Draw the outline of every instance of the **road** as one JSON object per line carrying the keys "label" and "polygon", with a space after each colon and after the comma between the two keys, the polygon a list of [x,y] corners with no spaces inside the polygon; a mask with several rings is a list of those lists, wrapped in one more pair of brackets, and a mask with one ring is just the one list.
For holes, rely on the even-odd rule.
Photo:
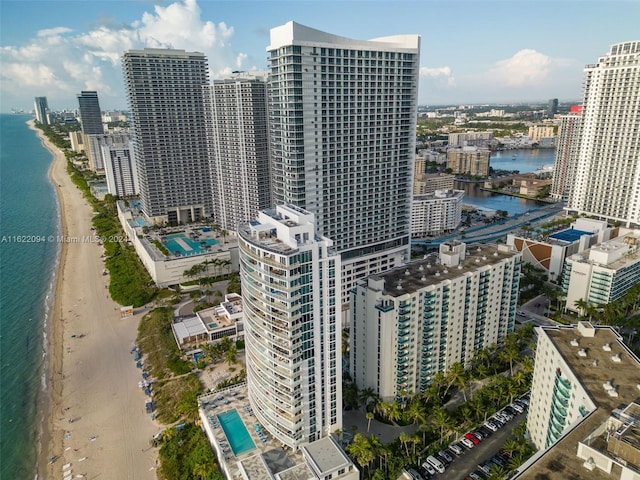
{"label": "road", "polygon": [[513,419],[500,429],[487,438],[483,440],[476,446],[468,451],[464,446],[462,447],[465,451],[462,455],[454,459],[453,463],[446,469],[445,473],[434,476],[433,479],[462,480],[471,472],[477,469],[479,464],[486,462],[501,449],[503,444],[511,435],[512,429],[526,420],[526,410],[525,413],[519,414]]}

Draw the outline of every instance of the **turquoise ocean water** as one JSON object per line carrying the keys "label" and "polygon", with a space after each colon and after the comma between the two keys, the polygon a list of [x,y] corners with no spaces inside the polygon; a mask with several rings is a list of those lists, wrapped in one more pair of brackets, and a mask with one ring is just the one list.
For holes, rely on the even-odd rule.
{"label": "turquoise ocean water", "polygon": [[58,202],[47,174],[53,157],[42,145],[35,133],[25,124],[32,116],[0,114],[0,479],[34,479],[40,431],[43,416],[42,407],[47,394],[43,373],[46,365],[45,344],[45,333],[48,326],[58,252],[57,243],[47,241],[46,237],[57,234],[60,228]]}

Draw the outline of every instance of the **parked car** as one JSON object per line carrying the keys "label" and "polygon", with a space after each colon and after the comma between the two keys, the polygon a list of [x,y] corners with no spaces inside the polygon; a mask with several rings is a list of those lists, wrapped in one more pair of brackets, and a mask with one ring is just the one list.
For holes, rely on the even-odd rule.
{"label": "parked car", "polygon": [[427,462],[422,463],[422,467],[428,471],[430,475],[434,475],[436,474],[436,470],[433,468],[434,467]]}
{"label": "parked car", "polygon": [[467,438],[462,438],[460,441],[460,443],[469,449],[473,448],[475,445],[475,443],[471,440]]}
{"label": "parked car", "polygon": [[449,446],[449,449],[455,453],[457,455],[461,455],[465,452],[464,451],[457,443],[454,443]]}
{"label": "parked car", "polygon": [[484,425],[480,425],[477,430],[481,432],[484,436],[485,438],[489,436],[493,433],[493,430],[492,430],[488,428]]}
{"label": "parked car", "polygon": [[473,430],[471,433],[479,440],[481,441],[482,440],[486,437],[481,431],[477,430]]}
{"label": "parked car", "polygon": [[515,399],[513,403],[518,405],[522,407],[522,408],[526,410],[528,407],[528,402],[526,402],[520,399]]}
{"label": "parked car", "polygon": [[505,419],[500,418],[497,414],[490,418],[490,419],[498,428],[502,428],[506,422]]}
{"label": "parked car", "polygon": [[526,312],[522,311],[523,310],[519,310],[515,313],[519,316],[524,317],[526,316]]}
{"label": "parked car", "polygon": [[468,432],[463,436],[467,439],[473,442],[474,445],[476,445],[480,443],[480,440],[472,433]]}
{"label": "parked car", "polygon": [[510,407],[519,413],[523,413],[524,411],[524,410],[523,406],[519,404],[514,401],[514,402],[510,404]]}
{"label": "parked car", "polygon": [[501,467],[503,467],[507,464],[506,463],[499,455],[493,455],[495,456],[491,457],[490,461]]}
{"label": "parked car", "polygon": [[420,466],[417,467],[417,469],[420,474],[425,480],[429,480],[431,479],[431,475],[425,468],[420,465]]}
{"label": "parked car", "polygon": [[515,415],[514,414],[515,412],[513,413],[509,411],[509,407],[505,407],[501,412],[502,415],[507,418],[508,422],[509,421],[513,419]]}
{"label": "parked car", "polygon": [[441,450],[443,451],[438,452],[438,457],[440,457],[444,462],[448,464],[452,462],[453,462],[453,457],[445,450]]}
{"label": "parked car", "polygon": [[494,432],[495,432],[498,430],[498,426],[493,422],[494,421],[488,420],[484,425],[486,428]]}
{"label": "parked car", "polygon": [[507,412],[512,418],[518,415],[519,412],[510,405],[508,405],[503,409],[503,413]]}
{"label": "parked car", "polygon": [[518,401],[528,407],[528,406],[530,402],[528,395],[526,395],[519,398]]}

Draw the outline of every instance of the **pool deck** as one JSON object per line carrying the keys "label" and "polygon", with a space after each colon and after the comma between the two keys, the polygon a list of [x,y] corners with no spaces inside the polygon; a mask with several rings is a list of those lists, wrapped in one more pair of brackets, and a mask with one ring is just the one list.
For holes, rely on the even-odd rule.
{"label": "pool deck", "polygon": [[[262,426],[260,435],[255,426],[257,421],[249,405],[246,383],[207,394],[198,398],[200,417],[210,442],[228,478],[239,479],[243,478],[238,467],[237,463],[259,454],[281,447],[280,441],[275,440]],[[230,447],[229,442],[216,416],[233,409],[237,410],[256,448],[236,456]],[[210,417],[216,421],[211,422]]]}

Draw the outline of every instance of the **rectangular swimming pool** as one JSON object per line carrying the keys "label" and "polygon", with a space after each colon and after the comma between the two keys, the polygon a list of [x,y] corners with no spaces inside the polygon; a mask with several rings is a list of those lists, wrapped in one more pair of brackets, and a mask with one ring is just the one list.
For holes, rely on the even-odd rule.
{"label": "rectangular swimming pool", "polygon": [[182,233],[173,234],[167,235],[162,242],[167,249],[172,253],[176,255],[187,256],[187,255],[200,254],[205,252],[218,243],[217,239],[211,239],[195,240]]}
{"label": "rectangular swimming pool", "polygon": [[237,410],[234,409],[227,412],[217,415],[220,424],[227,438],[235,456],[237,456],[255,449],[255,444],[251,438]]}

